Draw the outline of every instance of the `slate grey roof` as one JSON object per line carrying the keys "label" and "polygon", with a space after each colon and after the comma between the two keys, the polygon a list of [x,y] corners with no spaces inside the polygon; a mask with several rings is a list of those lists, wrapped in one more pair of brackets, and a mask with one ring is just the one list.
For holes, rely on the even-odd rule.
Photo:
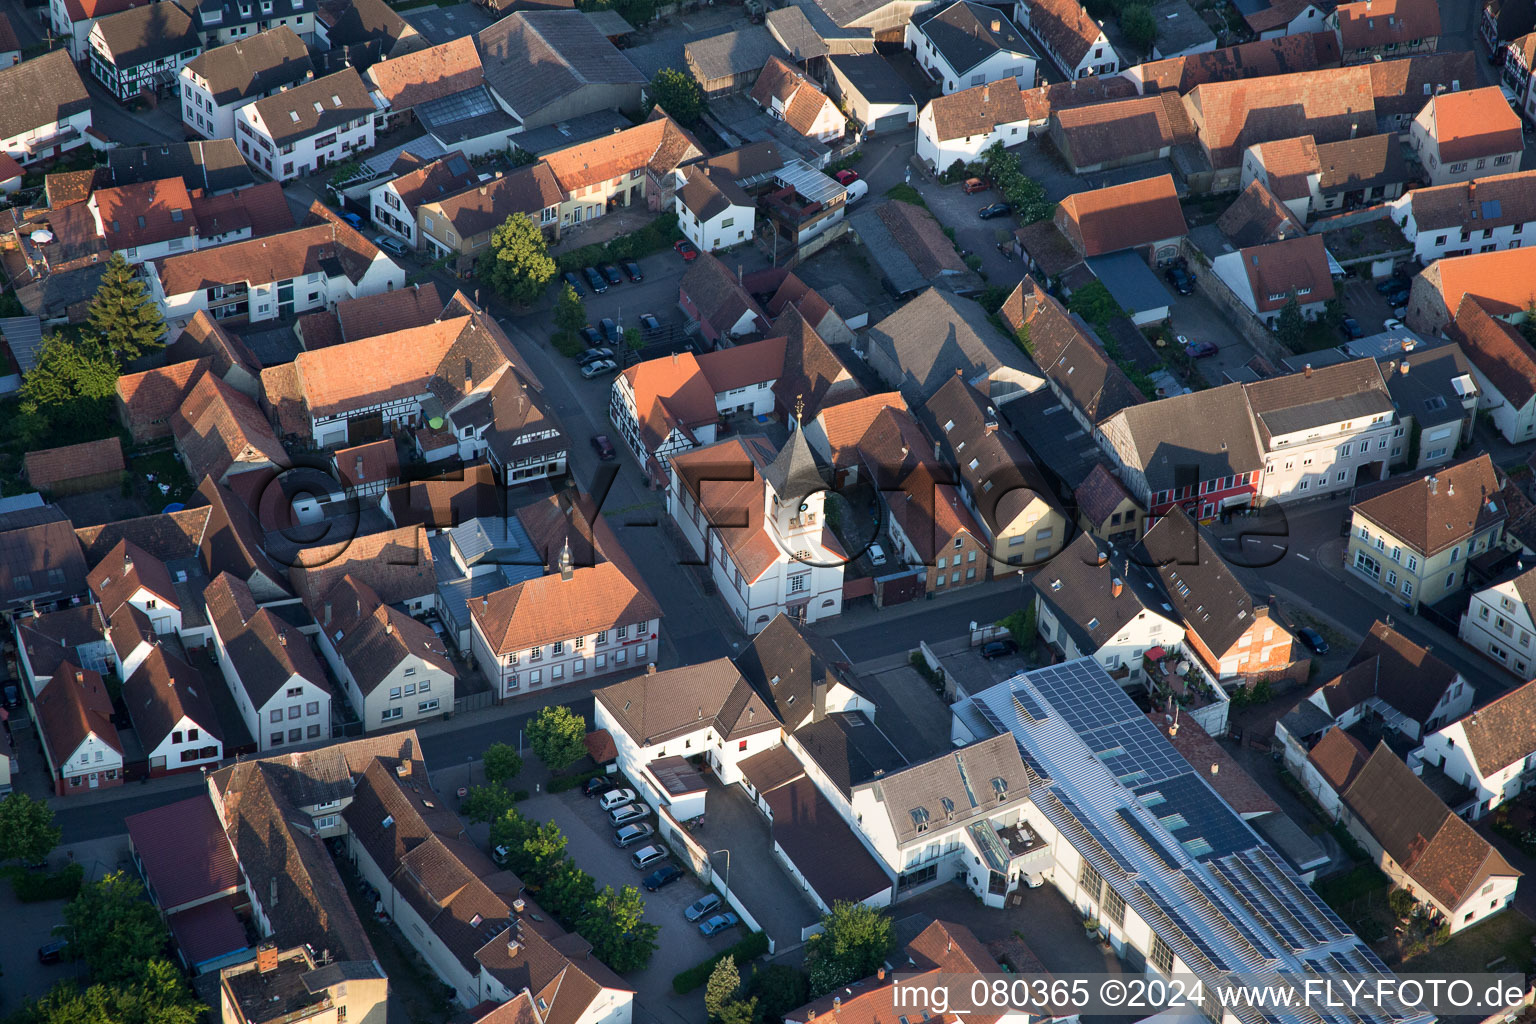
{"label": "slate grey roof", "polygon": [[817,0],[817,4],[838,26],[846,26],[889,5],[892,0]]}
{"label": "slate grey roof", "polygon": [[204,52],[185,65],[192,73],[207,81],[215,102],[223,106],[239,98],[259,95],[303,81],[314,71],[306,47],[290,27],[279,27]]}
{"label": "slate grey roof", "polygon": [[0,608],[18,608],[32,601],[49,602],[86,593],[86,564],[70,521],[57,505],[22,508],[0,515]]}
{"label": "slate grey roof", "polygon": [[828,58],[842,76],[870,103],[917,105],[911,87],[881,54],[875,53],[850,55],[835,55]]}
{"label": "slate grey roof", "polygon": [[507,103],[524,118],[587,84],[641,85],[646,81],[641,72],[578,10],[544,10],[516,12],[482,30],[477,37],[488,85]]}
{"label": "slate grey roof", "polygon": [[895,239],[874,206],[864,206],[848,218],[856,234],[875,263],[887,287],[899,296],[915,293],[927,286],[928,280]]}
{"label": "slate grey roof", "polygon": [[23,374],[30,372],[36,364],[37,351],[42,341],[41,320],[36,316],[21,316],[23,317],[0,318],[0,335],[9,347],[20,369]]}
{"label": "slate grey roof", "polygon": [[766,16],[766,24],[771,34],[790,54],[796,61],[829,55],[829,47],[808,18],[806,9],[799,6],[793,5],[769,11]]}
{"label": "slate grey roof", "polygon": [[1205,43],[1217,44],[1217,37],[1194,7],[1185,0],[1162,0],[1150,8],[1156,27],[1156,46],[1159,52],[1165,54],[1176,54]]}
{"label": "slate grey roof", "polygon": [[1461,404],[1463,397],[1453,382],[1462,377],[1475,385],[1470,364],[1459,345],[1453,343],[1429,349],[1422,349],[1393,358],[1382,359],[1382,373],[1395,406],[1400,416],[1413,418],[1415,424],[1421,428],[1434,426],[1459,420],[1466,413]]}
{"label": "slate grey roof", "polygon": [[200,188],[212,193],[253,186],[256,181],[233,139],[217,139],[113,149],[108,153],[108,169],[113,186],[120,186],[181,176],[188,189]]}
{"label": "slate grey roof", "polygon": [[1324,425],[1383,414],[1392,411],[1392,402],[1376,361],[1368,357],[1330,366],[1274,377],[1244,386],[1248,402],[1255,415],[1261,435],[1268,442],[1273,438]]}
{"label": "slate grey roof", "polygon": [[861,712],[842,712],[831,714],[794,730],[795,738],[844,796],[851,794],[852,788],[907,766],[908,761],[869,717]]}
{"label": "slate grey roof", "polygon": [[813,454],[801,431],[797,430],[792,432],[774,459],[763,471],[764,478],[781,500],[800,501],[810,495],[826,489],[827,484],[823,479]]}
{"label": "slate grey roof", "polygon": [[0,105],[0,138],[10,139],[54,122],[60,122],[90,107],[89,94],[67,51],[60,49],[0,70],[0,95],[12,101]]}
{"label": "slate grey roof", "polygon": [[[1152,492],[1194,485],[1197,481],[1262,470],[1264,463],[1242,384],[1231,384],[1132,406],[1117,412],[1130,430],[1143,473]],[[1202,430],[1190,431],[1190,423],[1202,424]]]}
{"label": "slate grey roof", "polygon": [[1013,734],[1005,732],[890,774],[865,784],[874,788],[886,808],[899,845],[920,840],[931,829],[943,829],[950,820],[959,824],[973,817],[986,817],[1000,808],[1028,799],[1029,778]]}
{"label": "slate grey roof", "polygon": [[857,692],[863,692],[852,673],[848,656],[835,640],[807,632],[781,612],[733,659],[738,671],[781,720],[793,729],[799,722],[825,711],[818,697],[824,683],[838,682]]}
{"label": "slate grey roof", "polygon": [[[1165,609],[1148,573],[1141,566],[1128,562],[1123,551],[1113,553],[1109,544],[1083,532],[1036,575],[1032,583],[1033,591],[1071,637],[1079,653],[1093,655],[1129,623],[1147,611],[1172,619],[1176,618],[1171,609]],[[1122,584],[1120,595],[1114,595],[1113,584],[1118,579]],[[1097,564],[1101,555],[1107,559],[1104,565]]]}
{"label": "slate grey roof", "polygon": [[[1001,336],[977,303],[931,287],[870,328],[870,346],[882,348],[910,381],[914,394],[907,397],[909,401],[925,402],[958,368],[971,371],[992,370],[1005,366],[1033,372],[1028,357],[1014,344]],[[908,380],[890,382],[905,389]]]}
{"label": "slate grey roof", "polygon": [[632,122],[615,111],[600,110],[559,121],[555,123],[524,131],[517,136],[517,145],[520,150],[539,156],[633,127]]}
{"label": "slate grey roof", "polygon": [[706,82],[761,69],[772,56],[788,56],[764,25],[749,25],[745,27],[687,43],[684,48],[686,62],[699,78]]}
{"label": "slate grey roof", "polygon": [[100,32],[118,69],[127,69],[190,50],[201,50],[201,42],[191,17],[171,0],[159,1],[123,11],[100,19],[93,30]]}
{"label": "slate grey roof", "polygon": [[1194,520],[1176,506],[1148,531],[1131,555],[1140,565],[1153,566],[1162,584],[1163,600],[1172,606],[1184,622],[1217,658],[1225,656],[1254,622],[1255,602]]}
{"label": "slate grey roof", "polygon": [[257,101],[253,104],[274,143],[282,144],[342,126],[349,122],[374,115],[374,105],[361,78],[353,68],[347,69]]}
{"label": "slate grey roof", "polygon": [[998,10],[965,0],[957,0],[947,6],[932,9],[911,19],[913,26],[927,37],[955,71],[962,74],[1000,52],[1014,52],[1034,56],[1033,51],[1009,17]]}

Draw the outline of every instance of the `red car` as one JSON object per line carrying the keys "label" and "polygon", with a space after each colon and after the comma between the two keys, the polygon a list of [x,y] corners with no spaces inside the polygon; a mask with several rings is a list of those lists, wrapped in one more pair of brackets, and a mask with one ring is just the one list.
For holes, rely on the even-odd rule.
{"label": "red car", "polygon": [[674,243],[674,250],[686,261],[692,261],[696,259],[698,255],[698,251],[692,243],[685,239],[680,239]]}
{"label": "red car", "polygon": [[859,179],[860,177],[858,173],[850,169],[838,170],[834,175],[835,179],[841,184],[846,186]]}

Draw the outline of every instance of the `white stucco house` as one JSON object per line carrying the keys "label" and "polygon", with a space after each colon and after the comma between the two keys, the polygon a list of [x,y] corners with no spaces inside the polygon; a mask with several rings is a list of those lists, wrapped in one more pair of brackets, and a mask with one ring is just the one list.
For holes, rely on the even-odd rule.
{"label": "white stucco house", "polygon": [[235,114],[235,139],[246,160],[279,182],[323,170],[327,166],[345,162],[375,145],[374,103],[356,70],[349,68],[239,107]]}
{"label": "white stucco house", "polygon": [[1468,820],[1476,820],[1527,789],[1536,778],[1536,734],[1528,727],[1536,710],[1536,682],[1530,682],[1426,736],[1423,745],[1409,755],[1412,763],[1434,765],[1473,793],[1464,807],[1452,808]]}
{"label": "white stucco house", "polygon": [[1425,267],[1439,258],[1521,247],[1536,228],[1536,169],[1415,189],[1388,203],[1390,219],[1413,246],[1415,259]]}
{"label": "white stucco house", "polygon": [[1037,58],[1019,28],[999,10],[966,0],[955,0],[947,5],[934,7],[914,15],[905,28],[904,46],[945,94],[992,82],[1010,80],[1024,90],[1035,85]]}
{"label": "white stucco house", "polygon": [[181,68],[179,76],[182,121],[188,128],[209,139],[235,138],[235,112],[246,105],[309,80],[313,77],[312,65],[304,44],[290,28],[280,27],[225,46],[205,51]]}
{"label": "white stucco house", "polygon": [[916,151],[918,157],[939,172],[945,171],[957,161],[968,163],[980,159],[982,153],[999,141],[1007,148],[1027,141],[1030,120],[1023,91],[1006,82],[979,86],[937,97],[925,105],[919,113],[917,122]]}
{"label": "white stucco house", "polygon": [[1521,678],[1527,678],[1536,659],[1536,617],[1531,602],[1536,600],[1536,568],[1473,592],[1468,608],[1462,615],[1458,635],[1464,644],[1512,671]]}
{"label": "white stucco house", "polygon": [[87,132],[92,128],[92,109],[89,94],[68,53],[63,51],[52,51],[41,56],[0,69],[0,95],[26,99],[22,102],[6,104],[0,115],[0,150],[23,166],[50,159],[87,144]]}

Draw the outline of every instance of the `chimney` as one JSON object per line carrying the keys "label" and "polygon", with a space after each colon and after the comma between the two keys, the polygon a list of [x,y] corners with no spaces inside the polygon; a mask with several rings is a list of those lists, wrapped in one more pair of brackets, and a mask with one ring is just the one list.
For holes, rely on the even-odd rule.
{"label": "chimney", "polygon": [[512,908],[516,913],[520,913],[524,912],[526,905],[525,899],[517,898],[512,902]]}
{"label": "chimney", "polygon": [[1118,578],[1112,579],[1111,589],[1112,597],[1117,598],[1121,596],[1124,586],[1122,579]]}
{"label": "chimney", "polygon": [[1398,371],[1400,375],[1407,375],[1410,371],[1410,366],[1408,360],[1404,360],[1399,364]]}
{"label": "chimney", "polygon": [[1096,554],[1096,565],[1099,567],[1104,567],[1107,563],[1107,553],[1099,549]]}
{"label": "chimney", "polygon": [[398,778],[407,778],[411,776],[412,772],[412,763],[408,758],[400,762],[396,767],[395,771]]}
{"label": "chimney", "polygon": [[1001,31],[1001,23],[999,19],[993,19],[990,23],[990,32],[997,33]]}
{"label": "chimney", "polygon": [[877,981],[884,981],[886,976],[886,970],[882,965],[877,971]]}
{"label": "chimney", "polygon": [[1448,496],[1454,496],[1454,482],[1448,484]]}
{"label": "chimney", "polygon": [[354,475],[354,480],[360,481],[364,479],[364,460],[362,456],[358,455],[355,460]]}
{"label": "chimney", "polygon": [[646,670],[646,675],[652,675],[656,674],[656,668],[655,663],[647,663]]}
{"label": "chimney", "polygon": [[558,565],[562,581],[570,581],[574,574],[572,558],[568,536],[564,543],[559,559]]}
{"label": "chimney", "polygon": [[1219,774],[1219,763],[1215,762],[1212,762],[1210,768],[1210,772],[1213,776]]}
{"label": "chimney", "polygon": [[[258,972],[264,974],[276,969],[279,962],[278,952],[275,945],[269,943],[258,946],[256,961]],[[272,883],[275,885],[275,878]]]}
{"label": "chimney", "polygon": [[287,639],[286,632],[278,632],[277,637],[278,641],[281,646],[286,647],[288,642]]}
{"label": "chimney", "polygon": [[835,996],[834,998],[832,1011],[834,1015],[840,1010],[841,1002],[841,996]]}
{"label": "chimney", "polygon": [[386,617],[384,625],[384,631],[387,636],[392,636],[394,631],[393,623],[392,619]]}
{"label": "chimney", "polygon": [[1430,493],[1433,495],[1438,493],[1438,479],[1432,475],[1426,478]]}
{"label": "chimney", "polygon": [[1304,376],[1309,379],[1313,374],[1313,366],[1308,362],[1304,367]]}
{"label": "chimney", "polygon": [[332,602],[326,601],[323,606],[323,624],[328,626],[330,624],[332,617]]}

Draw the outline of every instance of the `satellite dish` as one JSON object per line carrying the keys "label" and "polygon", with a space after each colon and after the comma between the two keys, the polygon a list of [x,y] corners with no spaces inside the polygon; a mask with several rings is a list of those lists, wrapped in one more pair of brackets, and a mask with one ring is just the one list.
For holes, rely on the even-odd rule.
{"label": "satellite dish", "polygon": [[54,235],[50,230],[41,228],[31,232],[30,238],[33,242],[41,244],[47,243],[54,240]]}
{"label": "satellite dish", "polygon": [[444,419],[441,417],[434,416],[427,421],[429,428],[436,430],[441,429],[444,425]]}

